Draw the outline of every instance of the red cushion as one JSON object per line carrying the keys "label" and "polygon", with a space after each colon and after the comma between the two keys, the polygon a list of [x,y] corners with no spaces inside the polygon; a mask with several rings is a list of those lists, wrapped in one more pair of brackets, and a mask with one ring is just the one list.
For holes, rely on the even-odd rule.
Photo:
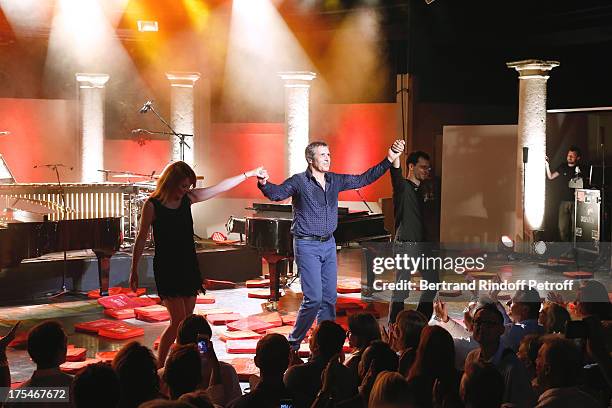
{"label": "red cushion", "polygon": [[240,331],[249,330],[254,331],[259,333],[264,332],[269,329],[277,326],[273,323],[267,322],[255,316],[249,316],[249,317],[231,322],[227,323],[228,330],[233,331]]}
{"label": "red cushion", "polygon": [[120,340],[132,338],[142,336],[144,335],[144,329],[142,328],[129,325],[125,325],[127,326],[104,328],[99,330],[98,334],[99,336],[113,339]]}
{"label": "red cushion", "polygon": [[270,297],[270,289],[253,289],[248,291],[248,298],[265,299],[271,298]]}
{"label": "red cushion", "polygon": [[206,279],[204,280],[205,286],[206,288],[211,290],[228,289],[232,289],[236,287],[236,283],[231,281],[215,280],[210,279]]}
{"label": "red cushion", "polygon": [[137,319],[149,322],[155,322],[166,321],[170,319],[170,314],[165,306],[157,305],[151,305],[153,306],[148,306],[134,309],[135,314]]}
{"label": "red cushion", "polygon": [[214,296],[209,294],[204,294],[206,295],[199,294],[196,298],[196,304],[212,304],[216,301]]}
{"label": "red cushion", "polygon": [[86,348],[71,347],[67,348],[66,361],[72,362],[85,360],[86,356],[87,350]]}
{"label": "red cushion", "polygon": [[136,292],[134,292],[129,288],[121,288],[121,293],[124,294],[125,294],[130,297],[138,297],[144,295],[146,292],[146,288],[137,288]]}
{"label": "red cushion", "polygon": [[251,330],[247,330],[231,331],[229,330],[222,333],[219,337],[222,341],[235,340],[254,339],[258,339],[262,337],[262,335]]}
{"label": "red cushion", "polygon": [[342,279],[337,281],[337,293],[345,294],[352,293],[361,293],[361,284],[360,280],[350,279]]}
{"label": "red cushion", "polygon": [[[123,288],[119,287],[110,287],[108,291],[108,295],[110,296],[117,295],[122,293]],[[101,297],[99,289],[95,289],[88,292],[88,297],[92,299],[97,299]]]}
{"label": "red cushion", "polygon": [[266,330],[266,334],[271,334],[275,333],[280,334],[286,337],[288,337],[291,332],[293,331],[294,327],[292,326],[279,326],[281,327],[276,327]]}
{"label": "red cushion", "polygon": [[567,277],[569,277],[573,279],[592,279],[593,277],[593,273],[584,271],[575,271],[571,272],[564,272],[563,275]]}
{"label": "red cushion", "polygon": [[268,323],[274,324],[274,327],[277,327],[282,326],[283,323],[280,314],[277,312],[266,312],[258,314],[253,315]]}
{"label": "red cushion", "polygon": [[75,374],[83,368],[91,364],[94,364],[100,362],[100,360],[96,358],[88,359],[78,362],[66,362],[60,365],[60,370],[65,373],[71,374]]}
{"label": "red cushion", "polygon": [[222,314],[233,313],[230,309],[224,308],[208,308],[204,309],[196,308],[194,312],[199,315],[204,316],[206,316],[212,314]]}
{"label": "red cushion", "polygon": [[254,279],[252,280],[247,280],[246,283],[246,287],[249,288],[266,288],[270,286],[270,280],[268,279]]}
{"label": "red cushion", "polygon": [[135,314],[134,309],[104,309],[104,314],[110,317],[121,320],[133,318],[135,318]]}
{"label": "red cushion", "polygon": [[239,358],[235,358],[228,362],[235,368],[240,382],[247,382],[252,375],[259,375],[259,368],[255,364],[253,358],[246,358],[243,357]]}
{"label": "red cushion", "polygon": [[224,314],[210,314],[206,316],[209,323],[213,325],[224,325],[228,323],[233,322],[242,318],[242,315],[235,313],[226,313]]}
{"label": "red cushion", "polygon": [[118,352],[118,350],[113,350],[115,351],[109,351],[97,352],[96,354],[96,358],[104,362],[112,362],[112,361]]}
{"label": "red cushion", "polygon": [[96,334],[103,328],[110,328],[124,326],[126,325],[126,323],[105,319],[100,319],[92,321],[78,323],[74,325],[75,331]]}
{"label": "red cushion", "polygon": [[343,297],[338,297],[336,303],[336,311],[344,311],[348,309],[363,309],[368,305],[359,299]]}
{"label": "red cushion", "polygon": [[226,349],[227,353],[232,354],[254,354],[256,350],[256,347],[258,340],[252,339],[254,340],[249,339],[245,340],[228,340],[226,343]]}

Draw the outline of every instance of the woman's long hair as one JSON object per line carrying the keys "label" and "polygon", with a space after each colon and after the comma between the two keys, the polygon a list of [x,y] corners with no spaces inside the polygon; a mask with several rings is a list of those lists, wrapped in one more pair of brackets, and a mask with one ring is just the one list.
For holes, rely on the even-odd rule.
{"label": "woman's long hair", "polygon": [[168,201],[181,182],[186,178],[188,178],[191,186],[195,186],[197,178],[194,171],[188,164],[182,161],[176,161],[166,166],[159,179],[155,190],[151,195],[151,197],[163,202]]}
{"label": "woman's long hair", "polygon": [[431,399],[434,384],[437,379],[439,381],[444,398],[454,402],[459,399],[458,390],[459,381],[458,374],[455,367],[455,354],[454,343],[451,335],[443,328],[439,326],[426,326],[422,331],[416,355],[416,359],[409,372],[408,377],[408,381],[413,385],[420,395],[417,397],[424,406],[432,406],[426,402]]}

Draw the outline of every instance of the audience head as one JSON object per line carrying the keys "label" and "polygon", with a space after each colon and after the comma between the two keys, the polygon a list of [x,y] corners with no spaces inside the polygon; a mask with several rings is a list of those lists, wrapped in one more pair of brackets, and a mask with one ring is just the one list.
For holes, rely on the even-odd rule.
{"label": "audience head", "polygon": [[476,362],[467,366],[462,378],[460,388],[460,394],[466,408],[497,408],[501,406],[505,386],[503,377],[494,365],[490,363]]}
{"label": "audience head", "polygon": [[282,335],[274,333],[266,335],[258,341],[256,348],[256,354],[254,360],[256,366],[260,369],[261,378],[282,376],[289,366],[290,356],[290,346],[288,340]]}
{"label": "audience head", "polygon": [[177,401],[186,402],[192,405],[197,408],[215,408],[215,407],[208,396],[207,392],[202,390],[198,390],[196,391],[184,394]]}
{"label": "audience head", "polygon": [[[379,340],[375,340],[366,348],[359,363],[358,370],[360,379],[363,379],[370,368],[371,368],[377,373],[384,371],[397,371],[399,362],[397,354],[392,350],[389,344]],[[374,361],[374,365],[372,368],[371,366]]]}
{"label": "audience head", "polygon": [[452,337],[448,331],[439,326],[427,326],[422,330],[420,341],[418,346],[415,360],[409,372],[408,380],[418,376],[423,376],[429,378],[436,378],[442,380],[447,386],[456,382],[455,355],[454,343]]}
{"label": "audience head", "polygon": [[512,303],[510,309],[510,317],[514,323],[516,323],[530,319],[538,319],[541,306],[541,299],[537,290],[532,288],[518,289],[512,299]]}
{"label": "audience head", "polygon": [[544,328],[546,334],[555,333],[564,333],[566,323],[571,319],[570,315],[566,308],[556,303],[548,302],[545,303],[539,316],[539,322]]}
{"label": "audience head", "polygon": [[397,372],[383,371],[377,376],[372,389],[370,393],[368,405],[369,408],[404,408],[411,407],[413,403],[411,389],[406,378]]}
{"label": "audience head", "polygon": [[504,319],[502,313],[496,308],[495,304],[487,303],[476,309],[473,322],[473,337],[481,345],[485,344],[488,345],[498,343],[501,336],[504,332]]}
{"label": "audience head", "polygon": [[542,346],[540,347],[536,361],[536,371],[539,385],[545,390],[551,388],[561,388],[574,386],[577,382],[582,366],[582,361],[580,353],[574,342],[559,335],[548,335],[542,337]]}
{"label": "audience head", "polygon": [[192,343],[197,343],[199,335],[206,336],[210,339],[212,338],[212,330],[208,322],[202,315],[193,314],[188,316],[179,324],[177,336],[177,343],[180,345],[184,345]]}
{"label": "audience head", "polygon": [[72,397],[76,408],[101,408],[116,407],[120,399],[120,387],[118,378],[111,366],[106,363],[98,363],[87,366],[74,376],[71,388]]}
{"label": "audience head", "polygon": [[374,316],[370,313],[357,313],[350,316],[348,320],[349,332],[349,344],[353,347],[362,350],[364,350],[372,341],[381,339],[379,324]]}
{"label": "audience head", "polygon": [[394,344],[391,344],[395,351],[399,352],[411,348],[415,348],[418,346],[422,330],[427,324],[427,319],[423,314],[415,310],[403,310],[398,314],[394,328],[395,339]]}
{"label": "audience head", "polygon": [[580,281],[580,286],[577,294],[576,305],[576,310],[579,317],[596,316],[601,320],[612,320],[612,307],[606,287],[601,283],[595,280]]}
{"label": "audience head", "polygon": [[124,346],[117,354],[112,362],[112,367],[115,371],[119,379],[121,390],[121,395],[122,405],[135,405],[156,398],[159,391],[159,379],[157,374],[156,359],[151,350],[135,341],[132,341]]}
{"label": "audience head", "polygon": [[169,389],[171,399],[176,399],[186,393],[194,391],[202,380],[201,365],[200,354],[195,344],[189,344],[185,345],[179,345],[173,348],[166,362],[163,377]]}
{"label": "audience head", "polygon": [[32,328],[28,333],[27,346],[28,353],[38,369],[53,368],[57,367],[66,361],[67,343],[67,337],[60,323],[56,321],[45,321]]}
{"label": "audience head", "polygon": [[517,354],[519,358],[524,364],[528,369],[535,366],[539,350],[542,344],[541,340],[541,336],[537,334],[530,334],[523,337],[520,343],[519,348]]}
{"label": "audience head", "polygon": [[346,337],[346,333],[342,327],[333,321],[327,320],[318,324],[313,333],[310,344],[312,354],[325,360],[329,360],[335,355],[341,352]]}

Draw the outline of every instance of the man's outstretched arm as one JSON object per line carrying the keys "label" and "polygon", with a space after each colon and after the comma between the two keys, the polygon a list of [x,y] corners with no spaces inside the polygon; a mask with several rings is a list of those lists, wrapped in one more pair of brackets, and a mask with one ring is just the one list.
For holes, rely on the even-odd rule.
{"label": "man's outstretched arm", "polygon": [[367,170],[363,173],[359,175],[349,175],[343,174],[339,175],[341,180],[341,186],[340,191],[359,188],[371,184],[383,175],[391,166],[394,161],[399,158],[404,148],[404,140],[396,140],[389,149],[385,158],[381,162]]}
{"label": "man's outstretched arm", "polygon": [[258,177],[258,188],[263,192],[264,196],[273,201],[281,201],[290,197],[294,195],[297,191],[297,184],[294,176],[287,179],[279,185],[272,183],[268,182],[269,177],[268,173],[264,169],[264,174],[260,177]]}

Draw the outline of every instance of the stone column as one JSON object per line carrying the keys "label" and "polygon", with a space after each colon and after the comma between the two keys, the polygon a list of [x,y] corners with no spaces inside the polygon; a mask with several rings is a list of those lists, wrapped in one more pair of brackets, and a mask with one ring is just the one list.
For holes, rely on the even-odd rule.
{"label": "stone column", "polygon": [[[525,242],[529,239],[524,235],[530,235],[531,231],[541,229],[544,215],[546,178],[545,167],[546,141],[546,86],[550,71],[559,65],[557,61],[526,60],[506,63],[508,67],[515,69],[519,74],[518,140],[517,145],[517,186],[522,186],[516,190],[520,192],[518,199],[522,198],[524,202],[525,219],[522,218],[522,202],[518,200],[517,213],[521,214],[516,218],[521,221],[516,230]],[[525,165],[524,184],[523,186],[523,147],[528,147],[528,161]]]}
{"label": "stone column", "polygon": [[78,94],[80,115],[80,131],[78,143],[80,156],[81,182],[104,182],[104,173],[97,170],[104,169],[104,113],[105,85],[109,78],[108,74],[84,73],[77,73],[76,78],[79,88]]}
{"label": "stone column", "polygon": [[[195,145],[199,142],[194,132],[195,128],[194,119],[194,86],[196,81],[200,78],[200,74],[196,72],[167,72],[166,75],[171,84],[171,125],[177,133],[181,133],[195,135],[192,137],[187,137],[185,141],[189,147],[184,146],[184,161],[188,164],[193,167],[195,163]],[[181,148],[179,138],[170,135],[171,149],[171,161],[181,160]]]}
{"label": "stone column", "polygon": [[280,72],[279,75],[284,80],[285,96],[285,130],[287,141],[286,147],[287,173],[287,177],[297,173],[302,172],[307,168],[307,164],[304,153],[309,141],[309,96],[311,83],[316,77],[316,73],[305,71],[291,71],[289,72]]}

